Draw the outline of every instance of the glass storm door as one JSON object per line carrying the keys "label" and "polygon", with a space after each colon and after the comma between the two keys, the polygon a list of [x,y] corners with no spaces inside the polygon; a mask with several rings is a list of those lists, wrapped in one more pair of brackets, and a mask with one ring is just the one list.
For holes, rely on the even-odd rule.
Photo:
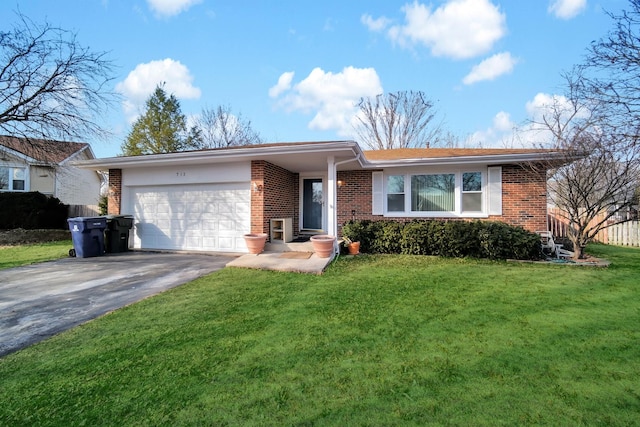
{"label": "glass storm door", "polygon": [[322,230],[323,210],[323,183],[321,178],[314,178],[312,179],[303,179],[303,209],[302,228],[312,230]]}

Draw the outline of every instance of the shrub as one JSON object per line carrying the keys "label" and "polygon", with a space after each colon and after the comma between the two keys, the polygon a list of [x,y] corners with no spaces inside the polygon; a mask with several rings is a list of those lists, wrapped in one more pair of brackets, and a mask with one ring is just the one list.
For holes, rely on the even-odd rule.
{"label": "shrub", "polygon": [[0,194],[0,229],[13,229],[17,228],[30,229],[63,229],[67,228],[68,205],[63,204],[58,198],[47,196],[38,192],[26,192],[22,193],[4,192]]}
{"label": "shrub", "polygon": [[108,196],[106,195],[101,195],[99,199],[98,205],[99,211],[99,215],[107,215],[108,213]]}
{"label": "shrub", "polygon": [[433,253],[433,249],[435,237],[433,231],[433,227],[429,226],[431,222],[422,222],[413,221],[404,225],[402,232],[401,249],[403,254],[420,255],[428,255]]}
{"label": "shrub", "polygon": [[540,239],[538,235],[527,231],[519,227],[513,227],[503,223],[497,222],[492,222],[487,224],[486,228],[480,234],[480,242],[484,257],[495,259],[515,258],[516,259],[539,259],[541,254]]}
{"label": "shrub", "polygon": [[343,234],[361,242],[360,252],[395,254],[399,253],[417,255],[437,255],[451,257],[468,257],[498,259],[539,259],[541,254],[539,236],[520,227],[515,227],[501,222],[487,221],[475,221],[415,220],[406,223],[388,220],[376,221],[352,221],[345,223],[342,230]]}

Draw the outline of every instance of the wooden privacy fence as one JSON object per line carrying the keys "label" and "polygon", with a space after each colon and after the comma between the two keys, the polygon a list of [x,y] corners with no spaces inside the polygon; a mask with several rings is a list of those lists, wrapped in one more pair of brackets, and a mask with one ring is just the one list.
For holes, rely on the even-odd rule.
{"label": "wooden privacy fence", "polygon": [[627,221],[627,222],[616,224],[609,227],[605,230],[603,230],[607,235],[607,241],[603,241],[603,243],[608,243],[613,245],[626,246],[640,246],[640,221]]}
{"label": "wooden privacy fence", "polygon": [[99,209],[98,205],[69,205],[68,216],[69,218],[82,217],[91,217],[99,215]]}
{"label": "wooden privacy fence", "polygon": [[[598,242],[614,245],[625,246],[640,246],[640,221],[634,220],[614,224],[599,231],[594,240]],[[568,224],[566,220],[559,210],[555,208],[548,208],[548,227],[554,236],[561,237],[567,237]],[[598,221],[596,218],[593,222]]]}

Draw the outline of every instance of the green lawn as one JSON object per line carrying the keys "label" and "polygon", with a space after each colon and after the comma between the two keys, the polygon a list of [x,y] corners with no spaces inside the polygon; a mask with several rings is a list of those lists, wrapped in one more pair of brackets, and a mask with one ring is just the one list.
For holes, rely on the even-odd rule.
{"label": "green lawn", "polygon": [[589,252],[612,260],[612,266],[604,269],[559,265],[542,265],[404,256],[364,256],[338,259],[323,276],[246,270],[229,268],[123,309],[0,360],[0,425],[20,426],[125,425],[337,426],[474,425],[639,425],[640,414],[640,249],[589,246]]}
{"label": "green lawn", "polygon": [[14,267],[67,257],[69,250],[74,246],[69,239],[68,241],[59,241],[47,243],[17,246],[4,247],[0,248],[0,269]]}

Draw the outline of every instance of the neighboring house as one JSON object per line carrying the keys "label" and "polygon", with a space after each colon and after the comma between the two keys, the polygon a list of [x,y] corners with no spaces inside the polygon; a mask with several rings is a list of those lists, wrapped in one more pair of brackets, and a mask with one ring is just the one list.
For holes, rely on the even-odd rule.
{"label": "neighboring house", "polygon": [[81,160],[90,160],[95,158],[89,144],[83,143],[20,138],[7,136],[0,136],[0,191],[21,192],[36,191],[56,197],[64,203],[70,205],[97,205],[100,193],[101,181],[101,176],[95,171],[77,168],[70,162]]}
{"label": "neighboring house", "polygon": [[291,233],[275,233],[271,238],[293,235],[326,233],[336,235],[345,222],[352,219],[398,219],[430,218],[498,220],[533,231],[546,230],[546,171],[527,167],[554,154],[548,151],[521,149],[404,149],[363,152],[354,141],[270,144],[165,154],[99,159],[78,163],[81,167],[109,172],[109,214],[133,214],[135,226],[130,236],[133,248],[246,252],[243,233],[271,233],[272,219],[286,219],[275,223],[279,227],[291,227]]}

